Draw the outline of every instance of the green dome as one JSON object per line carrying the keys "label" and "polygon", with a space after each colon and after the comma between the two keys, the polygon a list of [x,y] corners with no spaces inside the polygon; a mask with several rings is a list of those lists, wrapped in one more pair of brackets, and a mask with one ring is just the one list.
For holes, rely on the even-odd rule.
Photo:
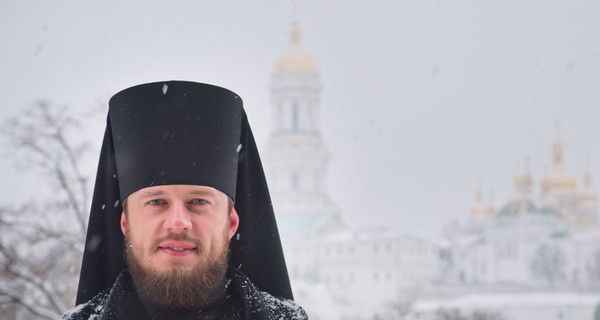
{"label": "green dome", "polygon": [[559,216],[560,214],[558,210],[554,208],[546,206],[539,208],[539,213],[545,214],[548,215],[554,215]]}
{"label": "green dome", "polygon": [[533,202],[529,200],[516,200],[518,201],[513,201],[507,204],[498,211],[496,215],[500,217],[505,216],[513,216],[526,213],[533,214],[551,215],[555,216],[559,216],[559,212],[555,209],[547,206],[543,206],[539,208],[535,206]]}
{"label": "green dome", "polygon": [[519,201],[514,201],[507,204],[498,211],[496,215],[499,216],[512,216],[524,213],[532,213],[537,211],[537,209],[533,202],[528,200],[517,200]]}

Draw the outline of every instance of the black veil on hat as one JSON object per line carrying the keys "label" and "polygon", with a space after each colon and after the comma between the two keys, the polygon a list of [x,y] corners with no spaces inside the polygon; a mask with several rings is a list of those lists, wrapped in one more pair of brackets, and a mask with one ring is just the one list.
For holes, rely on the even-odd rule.
{"label": "black veil on hat", "polygon": [[125,266],[123,255],[123,235],[120,228],[121,203],[129,194],[146,187],[160,185],[187,184],[211,186],[225,193],[235,201],[235,207],[240,217],[239,227],[230,244],[230,266],[238,268],[260,289],[278,297],[293,298],[270,197],[258,151],[240,98],[233,92],[217,86],[185,81],[169,81],[144,84],[125,89],[113,96],[109,102],[107,125],[101,150],[89,222],[76,303],[84,303],[103,290],[110,287]]}

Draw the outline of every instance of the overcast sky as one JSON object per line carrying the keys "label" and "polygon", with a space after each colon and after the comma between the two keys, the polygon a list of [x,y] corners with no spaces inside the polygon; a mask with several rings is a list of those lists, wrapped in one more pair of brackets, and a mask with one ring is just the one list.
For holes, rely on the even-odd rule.
{"label": "overcast sky", "polygon": [[[264,149],[270,129],[269,80],[278,59],[288,49],[290,24],[296,18],[301,28],[301,44],[315,59],[322,86],[320,121],[323,137],[332,155],[327,179],[331,196],[349,224],[367,226],[386,225],[437,233],[442,225],[455,218],[466,218],[478,186],[487,194],[493,189],[496,207],[513,196],[513,175],[521,169],[524,157],[529,155],[536,187],[551,165],[551,145],[557,135],[556,122],[560,123],[559,135],[567,145],[565,157],[567,172],[580,180],[587,166],[600,185],[600,2],[596,0],[568,1],[547,0],[433,1],[317,1],[226,1],[41,1],[1,0],[0,5],[0,121],[16,115],[38,98],[69,106],[74,110],[89,110],[105,103],[114,92],[138,83],[173,79],[190,80],[225,86],[242,96],[260,147]],[[13,174],[10,159],[2,159],[2,203],[21,201],[34,195],[33,176]],[[99,146],[105,117],[100,115],[97,126],[85,133]],[[95,161],[90,170],[95,173]]]}

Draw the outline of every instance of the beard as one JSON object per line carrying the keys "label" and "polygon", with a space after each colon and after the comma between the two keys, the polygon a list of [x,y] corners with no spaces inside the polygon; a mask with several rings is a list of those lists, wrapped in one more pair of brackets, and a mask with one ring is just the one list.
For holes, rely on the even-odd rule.
{"label": "beard", "polygon": [[[214,256],[209,256],[206,261],[199,262],[197,266],[190,270],[183,270],[176,267],[167,271],[160,271],[144,264],[137,255],[131,241],[130,231],[127,230],[125,236],[125,260],[135,286],[142,296],[160,307],[172,309],[192,309],[205,303],[213,292],[223,283],[228,263],[228,252],[229,238],[226,232],[224,236],[222,249]],[[196,243],[198,249],[201,254],[205,249],[199,241],[190,237],[186,234],[179,234],[169,233],[166,237],[158,239],[155,243],[168,240],[179,241],[188,241]]]}

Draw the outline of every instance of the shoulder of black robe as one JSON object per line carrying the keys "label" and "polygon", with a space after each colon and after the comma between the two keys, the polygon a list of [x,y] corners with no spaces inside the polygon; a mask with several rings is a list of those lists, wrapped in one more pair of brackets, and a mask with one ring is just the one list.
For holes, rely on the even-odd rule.
{"label": "shoulder of black robe", "polygon": [[[230,286],[227,292],[232,296],[228,298],[242,303],[241,313],[237,319],[266,320],[284,319],[289,320],[307,320],[308,317],[304,309],[291,300],[283,298],[276,297],[255,287],[253,283],[242,273],[237,270],[233,270],[229,275]],[[233,319],[230,317],[223,317],[223,319]]]}
{"label": "shoulder of black robe", "polygon": [[121,273],[110,289],[106,289],[85,303],[77,306],[63,315],[61,320],[85,320],[89,319],[106,320],[133,319],[139,320],[154,319],[212,319],[273,320],[277,319],[296,320],[304,320],[308,319],[306,312],[293,301],[283,298],[277,298],[256,288],[245,275],[238,270],[229,269],[226,282],[221,292],[215,292],[214,300],[203,307],[191,310],[158,310],[158,312],[149,312],[140,298],[133,286],[131,278],[126,271]]}
{"label": "shoulder of black robe", "polygon": [[[235,207],[240,217],[239,227],[230,244],[230,264],[240,269],[260,290],[265,291],[277,297],[293,298],[278,231],[269,193],[258,151],[246,114],[242,109],[240,145],[235,196]],[[86,239],[76,303],[80,304],[89,300],[105,289],[110,288],[117,277],[125,267],[123,256],[123,237],[120,227],[120,216],[122,212],[121,198],[115,153],[114,140],[120,138],[114,136],[109,116],[101,150]],[[190,84],[189,82],[172,81],[146,85],[176,87],[179,83]],[[206,86],[202,84],[191,84]]]}

